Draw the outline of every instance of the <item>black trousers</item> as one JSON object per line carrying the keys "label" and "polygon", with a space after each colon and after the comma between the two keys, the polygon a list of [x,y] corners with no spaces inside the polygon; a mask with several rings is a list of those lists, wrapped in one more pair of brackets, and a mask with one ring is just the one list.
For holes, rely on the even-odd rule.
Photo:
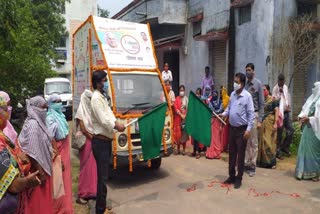
{"label": "black trousers", "polygon": [[199,142],[195,140],[193,140],[193,149],[194,153],[199,152],[200,154],[201,151],[199,147]]}
{"label": "black trousers", "polygon": [[[236,178],[242,180],[242,178],[244,170],[245,154],[247,143],[243,136],[247,128],[247,126],[234,127],[230,126],[229,141],[229,177],[234,178]],[[237,163],[237,167],[238,173],[236,177],[236,171],[235,169]]]}
{"label": "black trousers", "polygon": [[[277,150],[278,154],[281,150],[288,151],[286,152],[290,151],[290,146],[292,142],[293,138],[294,130],[292,126],[292,122],[290,118],[290,112],[285,112],[284,115],[283,123],[283,127],[282,127],[278,129],[277,138]],[[284,140],[282,142],[282,135],[284,127],[286,130],[286,136]]]}
{"label": "black trousers", "polygon": [[92,149],[94,157],[96,161],[97,169],[97,175],[98,179],[97,186],[96,209],[96,213],[98,214],[102,214],[104,213],[106,208],[107,190],[107,181],[109,173],[109,166],[112,147],[112,141],[106,141],[93,137],[92,142]]}

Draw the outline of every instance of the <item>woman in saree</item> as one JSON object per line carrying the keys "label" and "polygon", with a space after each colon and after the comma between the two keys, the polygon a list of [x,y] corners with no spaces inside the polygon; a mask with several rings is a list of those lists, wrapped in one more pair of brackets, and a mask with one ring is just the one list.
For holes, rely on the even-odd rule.
{"label": "woman in saree", "polygon": [[65,194],[57,199],[54,199],[53,203],[54,213],[62,213],[66,214],[73,213],[72,198],[72,187],[71,164],[70,154],[69,131],[69,127],[64,114],[62,112],[62,104],[60,96],[57,94],[52,94],[48,99],[48,109],[46,121],[50,136],[53,137],[56,142],[58,153],[60,154],[63,167],[62,177],[63,181]]}
{"label": "woman in saree", "polygon": [[10,122],[12,111],[11,100],[9,96],[6,92],[2,91],[0,91],[0,95],[4,100],[6,102],[9,116],[6,127],[4,128],[3,133],[12,141],[10,142],[16,143],[17,137],[17,133],[14,128]]}
{"label": "woman in saree", "polygon": [[[229,103],[229,97],[227,91],[227,89],[225,87],[221,86],[220,91],[220,101],[221,99],[223,109],[226,109]],[[227,125],[225,125],[223,129],[223,135],[222,139],[223,145],[223,151],[228,151],[228,142],[229,126]]]}
{"label": "woman in saree", "polygon": [[23,214],[40,214],[44,213],[53,214],[52,183],[52,156],[53,150],[50,136],[46,124],[47,104],[43,97],[39,96],[36,96],[27,101],[27,114],[28,114],[18,139],[22,151],[26,153],[29,158],[32,165],[30,171],[33,172],[39,171],[38,176],[41,182],[41,185],[25,191],[21,195],[21,200],[19,206],[18,213]]}
{"label": "woman in saree", "polygon": [[[209,148],[207,149],[206,153],[206,157],[209,159],[221,159],[220,155],[223,150],[223,139],[222,137],[224,125],[222,124],[220,120],[215,117],[212,117],[211,124],[212,131],[211,144]],[[213,112],[217,114],[223,113],[223,109],[221,100],[219,99],[218,92],[214,89],[211,93],[212,95],[208,101],[208,106],[211,110]]]}
{"label": "woman in saree", "polygon": [[276,159],[277,137],[277,124],[279,112],[279,100],[273,100],[270,94],[270,89],[269,85],[265,85],[264,88],[265,105],[264,110],[264,118],[262,124],[259,141],[258,151],[257,166],[265,168],[276,168]]}
{"label": "woman in saree", "polygon": [[175,141],[177,145],[177,150],[176,154],[180,154],[180,147],[182,143],[183,149],[182,155],[185,155],[186,143],[189,137],[188,137],[187,133],[183,130],[185,123],[186,113],[187,115],[188,98],[185,94],[185,87],[184,85],[180,85],[179,90],[179,96],[177,96],[174,105],[174,135]]}
{"label": "woman in saree", "polygon": [[79,124],[81,132],[86,136],[86,141],[83,147],[79,150],[80,156],[80,172],[78,184],[78,196],[77,203],[82,204],[86,204],[89,199],[95,199],[97,191],[97,169],[96,164],[91,147],[91,143],[93,132],[93,127],[91,119],[91,102],[92,92],[89,90],[85,90],[81,96],[81,100],[75,117],[77,120],[77,127]]}
{"label": "woman in saree", "polygon": [[299,146],[295,175],[298,180],[306,179],[307,180],[319,181],[320,171],[320,82],[316,82],[312,90],[312,94],[307,100],[303,107],[301,112],[298,117],[300,122],[302,123],[302,134]]}
{"label": "woman in saree", "polygon": [[39,171],[24,176],[18,165],[17,158],[24,159],[25,164],[29,164],[29,160],[23,152],[19,154],[15,153],[16,147],[10,139],[10,138],[5,135],[3,131],[7,125],[8,120],[10,115],[10,112],[7,105],[7,101],[0,97],[0,213],[4,213],[8,214],[15,213],[18,206],[19,193],[29,188],[35,187],[41,183],[37,176]]}

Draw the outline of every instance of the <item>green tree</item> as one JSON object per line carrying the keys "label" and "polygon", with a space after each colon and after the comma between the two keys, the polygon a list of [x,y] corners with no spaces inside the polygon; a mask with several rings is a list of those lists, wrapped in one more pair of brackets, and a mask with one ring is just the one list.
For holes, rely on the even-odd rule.
{"label": "green tree", "polygon": [[109,11],[105,9],[101,8],[98,4],[98,16],[101,17],[108,18],[109,16]]}
{"label": "green tree", "polygon": [[66,0],[0,0],[0,82],[0,89],[9,93],[12,99],[13,103],[23,102],[25,98],[32,96],[38,91],[43,88],[44,78],[55,76],[55,72],[51,70],[56,58],[55,47],[57,47],[61,37],[67,34],[64,25],[65,21],[61,13]]}

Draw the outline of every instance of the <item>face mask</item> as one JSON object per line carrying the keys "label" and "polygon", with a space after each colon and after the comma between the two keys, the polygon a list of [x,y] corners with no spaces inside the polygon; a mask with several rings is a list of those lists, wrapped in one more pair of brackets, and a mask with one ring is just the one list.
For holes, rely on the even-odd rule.
{"label": "face mask", "polygon": [[218,98],[218,96],[217,95],[213,95],[212,99],[213,97],[213,100],[217,100]]}
{"label": "face mask", "polygon": [[185,92],[184,91],[180,91],[179,94],[182,98],[185,94]]}
{"label": "face mask", "polygon": [[47,115],[47,109],[45,109],[37,108],[37,111],[39,112],[37,112],[42,121],[45,123]]}
{"label": "face mask", "polygon": [[252,79],[254,75],[253,73],[248,73],[247,71],[246,76],[247,78]]}
{"label": "face mask", "polygon": [[241,88],[241,84],[236,83],[235,81],[234,84],[234,90],[237,91]]}
{"label": "face mask", "polygon": [[56,111],[60,111],[61,110],[63,106],[62,107],[62,103],[53,103],[51,106],[51,108],[55,110]]}
{"label": "face mask", "polygon": [[11,118],[12,110],[12,106],[8,106],[7,113],[8,111],[9,117],[9,121]]}
{"label": "face mask", "polygon": [[103,91],[106,92],[107,92],[109,87],[109,83],[107,80],[105,83],[104,81]]}

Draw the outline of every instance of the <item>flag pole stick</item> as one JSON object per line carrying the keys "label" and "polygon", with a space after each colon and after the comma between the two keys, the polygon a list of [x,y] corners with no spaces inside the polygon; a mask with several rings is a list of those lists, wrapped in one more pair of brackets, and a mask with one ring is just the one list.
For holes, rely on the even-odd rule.
{"label": "flag pole stick", "polygon": [[123,125],[126,127],[127,127],[134,123],[138,121],[138,118],[137,118],[133,120],[127,124]]}
{"label": "flag pole stick", "polygon": [[226,122],[222,119],[213,111],[212,110],[213,115],[219,119],[225,126],[226,124]]}

